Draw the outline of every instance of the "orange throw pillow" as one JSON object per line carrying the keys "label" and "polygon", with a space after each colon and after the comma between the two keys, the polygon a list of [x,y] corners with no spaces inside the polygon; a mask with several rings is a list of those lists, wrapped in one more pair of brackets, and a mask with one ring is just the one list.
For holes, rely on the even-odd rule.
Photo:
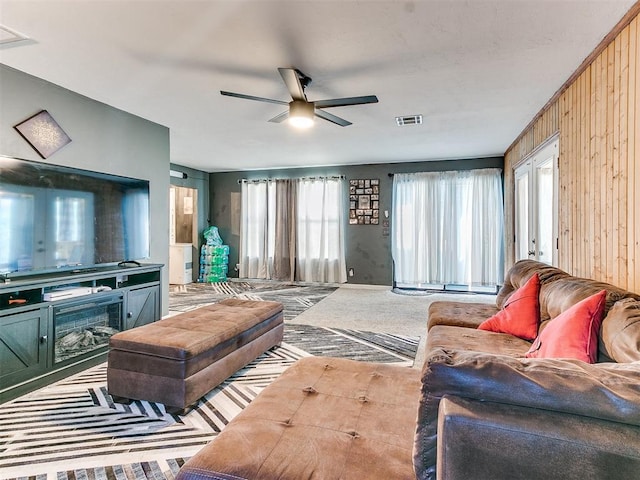
{"label": "orange throw pillow", "polygon": [[579,302],[552,320],[533,343],[529,351],[524,356],[528,358],[568,358],[580,360],[589,363],[593,363],[597,360],[598,338],[599,332],[603,317],[606,299],[606,290],[601,291]]}
{"label": "orange throw pillow", "polygon": [[510,334],[526,340],[532,340],[537,337],[540,320],[539,297],[540,284],[538,275],[534,274],[524,285],[515,291],[507,301],[502,310],[479,325],[478,329],[501,333]]}

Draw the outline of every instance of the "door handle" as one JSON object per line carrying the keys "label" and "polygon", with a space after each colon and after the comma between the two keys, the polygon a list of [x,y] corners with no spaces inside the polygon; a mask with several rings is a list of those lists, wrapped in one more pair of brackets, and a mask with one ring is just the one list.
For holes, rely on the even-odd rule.
{"label": "door handle", "polygon": [[530,256],[535,255],[535,250],[530,250],[529,252],[528,250],[528,255]]}

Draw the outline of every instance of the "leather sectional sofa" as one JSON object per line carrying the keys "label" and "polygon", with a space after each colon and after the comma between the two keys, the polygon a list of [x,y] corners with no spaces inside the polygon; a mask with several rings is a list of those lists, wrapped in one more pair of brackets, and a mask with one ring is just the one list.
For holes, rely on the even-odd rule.
{"label": "leather sectional sofa", "polygon": [[[522,260],[509,270],[494,306],[453,302],[435,302],[430,305],[426,361],[423,368],[420,402],[414,452],[414,462],[418,479],[460,480],[465,479],[640,479],[640,301],[640,296],[608,284],[572,276],[561,270],[530,260]],[[602,322],[599,329],[596,361],[592,363],[566,358],[523,358],[532,347],[532,342],[508,334],[482,330],[477,327],[507,304],[515,291],[525,285],[534,274],[539,278],[539,333],[550,327],[566,312],[580,302],[603,290],[606,294]],[[571,339],[564,335],[559,342],[567,345]]]}
{"label": "leather sectional sofa", "polygon": [[[325,358],[303,359],[271,384],[211,442],[182,467],[177,480],[234,479],[430,479],[448,480],[491,479],[640,479],[640,302],[640,296],[608,284],[574,277],[554,267],[527,260],[516,263],[509,271],[494,305],[451,301],[432,303],[429,310],[426,360],[421,370]],[[564,348],[572,345],[571,335],[559,329],[583,304],[591,307],[589,329],[596,332],[597,346],[587,333],[578,339],[597,357],[595,363],[565,358],[538,358],[554,345]],[[527,340],[499,330],[525,320],[518,306],[536,307],[535,329]],[[536,295],[524,295],[535,282]],[[486,322],[491,317],[502,322]]]}

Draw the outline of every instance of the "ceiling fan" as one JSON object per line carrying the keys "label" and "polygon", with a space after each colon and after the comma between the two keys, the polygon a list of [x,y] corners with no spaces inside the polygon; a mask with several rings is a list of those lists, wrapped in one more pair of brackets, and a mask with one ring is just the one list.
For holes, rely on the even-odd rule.
{"label": "ceiling fan", "polygon": [[288,119],[291,124],[302,128],[309,127],[313,124],[314,116],[344,127],[353,123],[323,110],[327,108],[373,103],[377,103],[378,99],[375,95],[341,98],[313,101],[308,101],[304,90],[313,80],[296,68],[277,68],[292,98],[290,102],[225,91],[220,91],[221,95],[289,106],[288,110],[270,119],[269,122],[279,123]]}

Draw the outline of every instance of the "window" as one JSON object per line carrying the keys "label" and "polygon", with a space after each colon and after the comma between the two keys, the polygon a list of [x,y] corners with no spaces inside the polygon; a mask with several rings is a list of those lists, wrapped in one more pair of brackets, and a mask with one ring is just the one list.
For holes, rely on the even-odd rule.
{"label": "window", "polygon": [[557,265],[558,251],[557,239],[558,235],[557,206],[558,161],[559,143],[557,138],[549,142],[514,169],[515,185],[515,248],[516,260],[531,258],[552,265]]}
{"label": "window", "polygon": [[344,256],[343,180],[339,178],[304,178],[293,180],[246,181],[242,185],[242,216],[240,262],[240,276],[246,278],[266,278],[298,280],[313,282],[346,282],[346,266]]}
{"label": "window", "polygon": [[493,289],[502,282],[503,262],[503,203],[501,172],[498,168],[467,171],[433,172],[395,175],[393,187],[392,248],[395,284],[400,287],[469,289],[482,287]]}

